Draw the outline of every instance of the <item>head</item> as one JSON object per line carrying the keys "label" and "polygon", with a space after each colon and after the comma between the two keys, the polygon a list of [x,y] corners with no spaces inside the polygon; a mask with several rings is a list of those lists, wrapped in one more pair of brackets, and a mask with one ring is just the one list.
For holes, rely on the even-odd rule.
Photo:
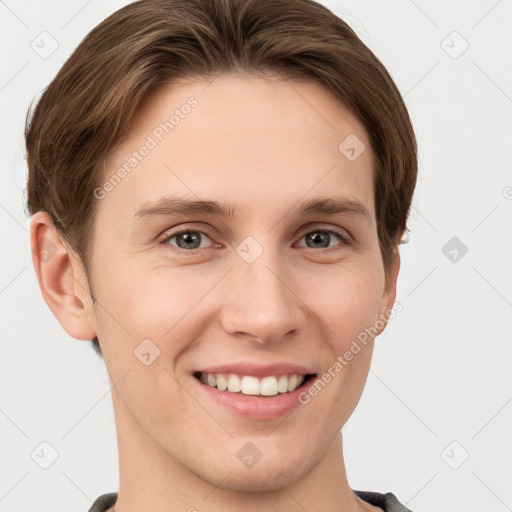
{"label": "head", "polygon": [[[238,489],[269,489],[276,485],[269,472],[282,484],[295,481],[317,465],[359,401],[368,372],[374,339],[384,329],[395,299],[400,251],[416,180],[417,166],[415,137],[404,102],[384,66],[343,21],[313,0],[144,0],[123,7],[91,31],[68,59],[27,118],[28,210],[34,215],[31,230],[35,266],[43,296],[65,330],[76,339],[91,340],[104,359],[111,379],[117,425],[142,437],[155,453],[164,454],[207,481],[232,472],[228,485]],[[245,363],[259,365],[296,364],[317,384],[330,368],[330,375],[310,398],[281,416],[258,418],[238,412],[213,399],[199,379],[201,370]],[[262,454],[261,463],[248,471],[236,453],[250,441]],[[347,362],[338,359],[349,350],[354,354]]]}

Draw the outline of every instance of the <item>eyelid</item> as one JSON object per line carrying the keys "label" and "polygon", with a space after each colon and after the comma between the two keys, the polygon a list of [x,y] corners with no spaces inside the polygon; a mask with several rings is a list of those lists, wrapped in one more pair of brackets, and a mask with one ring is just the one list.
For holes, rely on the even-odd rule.
{"label": "eyelid", "polygon": [[301,231],[302,235],[312,232],[317,231],[324,231],[333,232],[344,238],[348,240],[352,240],[353,238],[347,229],[337,226],[328,224],[318,223],[314,223],[307,226],[305,230]]}
{"label": "eyelid", "polygon": [[308,249],[312,249],[313,251],[323,253],[335,251],[352,244],[354,240],[350,233],[345,229],[337,226],[329,225],[315,224],[307,228],[303,231],[301,233],[300,239],[302,239],[306,234],[318,231],[323,231],[333,233],[340,238],[340,243],[334,246],[316,250],[305,246],[300,246]]}
{"label": "eyelid", "polygon": [[[339,237],[341,241],[338,245],[343,246],[349,245],[353,242],[353,238],[347,230],[337,226],[321,224],[316,224],[312,223],[299,232],[301,233],[300,239],[302,239],[306,234],[317,231],[324,231],[333,233]],[[168,230],[159,237],[159,242],[164,245],[171,245],[166,242],[178,235],[187,232],[196,232],[206,236],[213,242],[212,237],[208,234],[207,230],[203,231],[201,229],[190,226],[177,228],[176,230]],[[193,254],[197,251],[207,249],[209,248],[200,248],[185,250],[175,246],[171,246],[175,250],[182,253],[189,253]],[[313,249],[317,252],[328,252],[337,249],[338,246],[335,246],[317,250]],[[218,242],[214,242],[219,246]]]}
{"label": "eyelid", "polygon": [[[205,236],[209,238],[213,242],[218,246],[221,245],[213,241],[211,236],[209,236],[206,230],[202,230],[198,228],[190,227],[181,227],[174,230],[168,230],[163,233],[161,237],[158,237],[159,243],[163,245],[169,245],[169,240],[183,233],[190,232],[195,232]],[[188,253],[193,254],[199,250],[209,249],[207,248],[201,248],[186,250],[180,248],[172,245],[171,247],[176,251],[182,253]]]}

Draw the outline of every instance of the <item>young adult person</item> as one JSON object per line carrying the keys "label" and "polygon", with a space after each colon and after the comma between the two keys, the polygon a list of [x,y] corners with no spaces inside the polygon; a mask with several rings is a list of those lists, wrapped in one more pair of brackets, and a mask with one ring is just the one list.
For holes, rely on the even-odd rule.
{"label": "young adult person", "polygon": [[66,332],[76,339],[91,340],[105,362],[111,383],[119,453],[119,491],[97,499],[90,512],[179,511],[407,511],[395,495],[351,490],[346,476],[341,430],[360,399],[369,370],[374,341],[392,314],[400,265],[399,246],[403,239],[417,174],[416,140],[404,102],[385,67],[340,18],[313,0],[141,0],[120,9],[92,30],[67,60],[27,118],[28,206],[33,217],[30,232],[34,264],[43,297]]}

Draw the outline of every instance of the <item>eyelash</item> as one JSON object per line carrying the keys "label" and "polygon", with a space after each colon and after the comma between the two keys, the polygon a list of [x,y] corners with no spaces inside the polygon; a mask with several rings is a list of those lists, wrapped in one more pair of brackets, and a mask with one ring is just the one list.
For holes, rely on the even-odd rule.
{"label": "eyelash", "polygon": [[[304,233],[301,237],[301,239],[308,234],[318,232],[326,232],[338,236],[341,242],[337,246],[320,249],[323,252],[331,252],[343,248],[338,246],[346,246],[351,244],[351,240],[345,231],[339,230],[335,228],[315,228],[317,229],[310,230]],[[179,235],[187,232],[199,233],[206,236],[211,239],[205,232],[194,229],[182,229],[178,231],[165,234],[165,238],[159,242],[163,245],[169,246],[169,241]],[[199,248],[187,250],[171,245],[171,246],[176,252],[184,254],[194,254],[198,251],[207,248]],[[314,250],[313,248],[308,248]]]}

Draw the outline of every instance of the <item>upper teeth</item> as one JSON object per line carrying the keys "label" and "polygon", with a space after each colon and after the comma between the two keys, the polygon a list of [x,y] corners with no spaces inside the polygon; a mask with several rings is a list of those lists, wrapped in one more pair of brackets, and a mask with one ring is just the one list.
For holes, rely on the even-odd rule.
{"label": "upper teeth", "polygon": [[241,392],[248,395],[256,395],[271,396],[292,391],[299,387],[303,382],[305,377],[302,375],[295,375],[268,376],[261,379],[254,376],[240,376],[236,374],[209,374],[202,372],[200,376],[201,382],[217,388],[222,391],[227,391],[236,393]]}

